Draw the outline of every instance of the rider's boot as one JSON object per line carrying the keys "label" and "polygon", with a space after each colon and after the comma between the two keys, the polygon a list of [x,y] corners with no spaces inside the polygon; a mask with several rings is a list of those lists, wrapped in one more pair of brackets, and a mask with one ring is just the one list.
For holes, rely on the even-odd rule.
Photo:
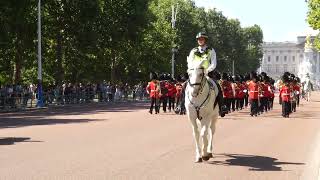
{"label": "rider's boot", "polygon": [[224,101],[221,88],[220,89],[220,85],[217,85],[219,91],[218,94],[217,99],[218,97],[217,101],[219,106],[219,113],[221,117],[224,117],[226,113],[227,115],[228,113],[228,109],[226,105],[225,106]]}
{"label": "rider's boot", "polygon": [[222,91],[219,83],[213,79],[211,78],[207,79],[210,81],[213,81],[216,85],[218,90],[217,101],[217,102],[219,106],[219,113],[221,117],[224,117],[226,113],[227,115],[228,113],[228,109],[226,105],[225,106],[224,101]]}

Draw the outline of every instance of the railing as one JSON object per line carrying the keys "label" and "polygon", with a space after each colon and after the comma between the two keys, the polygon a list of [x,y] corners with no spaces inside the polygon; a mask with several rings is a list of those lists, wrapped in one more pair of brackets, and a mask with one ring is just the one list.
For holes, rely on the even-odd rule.
{"label": "railing", "polygon": [[[102,92],[95,92],[97,93],[89,92],[91,93],[85,92],[78,93],[74,93],[63,95],[50,93],[44,94],[43,99],[45,107],[55,106],[72,105],[78,104],[99,103],[110,103],[114,102],[135,101],[148,101],[148,96],[144,93],[137,93],[119,94],[110,94]],[[27,109],[36,108],[37,102],[37,95],[29,93],[27,94],[18,94],[5,96],[0,94],[0,112],[17,111]]]}

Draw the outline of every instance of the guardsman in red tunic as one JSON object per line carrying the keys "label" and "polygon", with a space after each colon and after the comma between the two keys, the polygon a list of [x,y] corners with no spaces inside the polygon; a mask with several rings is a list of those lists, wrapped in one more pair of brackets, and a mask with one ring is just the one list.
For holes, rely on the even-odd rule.
{"label": "guardsman in red tunic", "polygon": [[261,106],[260,108],[261,112],[267,112],[269,109],[269,104],[268,106],[269,102],[270,94],[268,87],[268,84],[269,78],[266,73],[261,73],[262,75],[262,82],[260,83],[261,91],[260,98]]}
{"label": "guardsman in red tunic", "polygon": [[273,109],[274,100],[275,96],[275,85],[274,87],[275,80],[271,78],[270,79],[270,83],[268,88],[270,92],[270,101],[269,99],[270,103],[270,110]]}
{"label": "guardsman in red tunic", "polygon": [[178,81],[175,85],[176,91],[176,95],[175,93],[176,100],[175,100],[177,107],[180,102],[182,100],[180,99],[181,97],[182,89],[183,89],[182,82],[179,82],[179,79]]}
{"label": "guardsman in red tunic", "polygon": [[239,85],[239,95],[238,93],[239,105],[241,111],[244,107],[246,94],[247,92],[247,85],[246,85],[244,80],[240,75],[240,81],[238,87]]}
{"label": "guardsman in red tunic", "polygon": [[174,110],[175,104],[176,86],[175,88],[174,84],[173,79],[170,79],[170,81],[167,81],[166,87],[168,90],[168,94],[169,106],[168,108],[170,113],[172,108],[172,110]]}
{"label": "guardsman in red tunic", "polygon": [[149,113],[152,114],[153,112],[153,107],[155,108],[155,112],[156,114],[159,113],[159,100],[160,86],[158,81],[157,80],[157,75],[155,73],[151,73],[150,76],[151,80],[148,84],[146,88],[147,92],[150,96],[151,102]]}
{"label": "guardsman in red tunic", "polygon": [[244,87],[241,81],[241,79],[239,75],[236,75],[234,79],[235,81],[234,89],[235,91],[236,107],[237,110],[242,110],[244,102],[244,95],[245,95],[243,91],[244,89]]}
{"label": "guardsman in red tunic", "polygon": [[224,104],[226,105],[229,112],[231,112],[231,101],[233,97],[233,93],[232,86],[228,79],[228,75],[227,73],[223,73],[222,78],[221,87],[222,85],[222,92],[224,100]]}
{"label": "guardsman in red tunic", "polygon": [[259,109],[258,105],[259,95],[259,85],[257,81],[257,74],[254,72],[253,71],[250,75],[250,79],[252,79],[248,82],[249,98],[250,103],[251,107],[250,114],[252,116],[257,116],[258,114]]}
{"label": "guardsman in red tunic", "polygon": [[300,78],[299,77],[295,77],[294,82],[294,86],[293,88],[295,92],[297,102],[297,106],[299,107],[301,92]]}
{"label": "guardsman in red tunic", "polygon": [[283,75],[282,79],[283,83],[281,88],[280,91],[280,96],[282,100],[282,116],[288,118],[289,118],[290,110],[290,105],[291,107],[290,100],[290,95],[291,91],[290,90],[289,77],[287,75]]}

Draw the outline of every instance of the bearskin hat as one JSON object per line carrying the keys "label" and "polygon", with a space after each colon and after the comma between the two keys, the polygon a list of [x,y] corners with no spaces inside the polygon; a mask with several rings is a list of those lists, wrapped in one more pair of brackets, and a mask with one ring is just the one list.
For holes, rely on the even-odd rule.
{"label": "bearskin hat", "polygon": [[224,80],[228,80],[228,74],[227,73],[223,73],[222,76],[223,81]]}
{"label": "bearskin hat", "polygon": [[234,77],[234,81],[239,82],[241,81],[240,75],[237,75]]}
{"label": "bearskin hat", "polygon": [[154,80],[158,78],[156,73],[154,72],[150,72],[149,76],[150,78],[150,80]]}
{"label": "bearskin hat", "polygon": [[288,75],[289,74],[284,74],[281,79],[282,79],[283,84],[284,83],[288,83],[290,79]]}
{"label": "bearskin hat", "polygon": [[256,72],[252,71],[250,74],[250,78],[251,80],[255,79],[258,80],[258,77]]}
{"label": "bearskin hat", "polygon": [[267,73],[263,72],[259,73],[264,77],[268,76],[267,75]]}

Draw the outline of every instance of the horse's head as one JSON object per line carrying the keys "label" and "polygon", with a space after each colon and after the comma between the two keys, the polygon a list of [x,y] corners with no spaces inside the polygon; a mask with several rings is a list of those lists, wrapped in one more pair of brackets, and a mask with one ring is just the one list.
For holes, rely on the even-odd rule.
{"label": "horse's head", "polygon": [[206,78],[207,71],[206,70],[203,66],[204,61],[200,61],[202,62],[198,62],[191,64],[193,65],[189,65],[188,70],[189,79],[188,84],[191,87],[187,90],[193,95],[191,96],[195,97],[201,92],[205,82]]}

